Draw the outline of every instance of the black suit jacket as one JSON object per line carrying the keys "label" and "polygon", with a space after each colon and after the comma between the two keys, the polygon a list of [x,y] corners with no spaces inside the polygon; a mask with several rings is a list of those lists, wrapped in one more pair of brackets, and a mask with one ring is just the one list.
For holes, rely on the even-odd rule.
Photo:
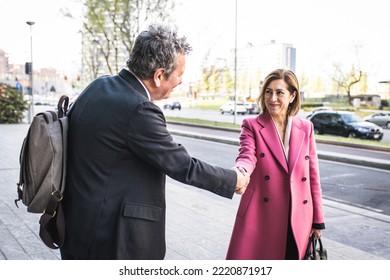
{"label": "black suit jacket", "polygon": [[124,69],[118,75],[101,77],[92,82],[79,97],[69,117],[68,160],[67,180],[64,198],[64,205],[66,224],[66,238],[62,252],[73,256],[78,259],[163,259],[166,251],[165,238],[165,175],[184,183],[204,189],[229,198],[233,196],[236,183],[236,175],[234,171],[212,166],[190,156],[183,146],[173,141],[171,134],[167,131],[165,118],[160,108],[148,100],[146,91],[140,82],[128,71]]}

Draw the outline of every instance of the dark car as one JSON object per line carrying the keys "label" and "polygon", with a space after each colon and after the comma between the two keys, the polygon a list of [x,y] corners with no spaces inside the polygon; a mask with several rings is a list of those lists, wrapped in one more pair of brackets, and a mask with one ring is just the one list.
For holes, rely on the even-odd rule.
{"label": "dark car", "polygon": [[379,126],[382,126],[390,129],[390,112],[381,112],[379,113],[378,113],[365,117],[364,120],[375,124]]}
{"label": "dark car", "polygon": [[164,104],[163,108],[165,109],[169,109],[173,110],[176,109],[181,110],[181,103],[177,101],[175,101],[168,103]]}
{"label": "dark car", "polygon": [[321,111],[330,111],[328,110],[332,111],[333,109],[331,107],[323,106],[318,108],[317,108],[313,110],[306,115],[307,120],[308,119],[315,113]]}
{"label": "dark car", "polygon": [[372,139],[380,141],[383,137],[383,132],[382,128],[374,124],[365,121],[353,112],[343,111],[318,111],[312,115],[309,119],[314,124],[314,130],[316,134],[327,134],[338,135],[346,137],[368,139]]}

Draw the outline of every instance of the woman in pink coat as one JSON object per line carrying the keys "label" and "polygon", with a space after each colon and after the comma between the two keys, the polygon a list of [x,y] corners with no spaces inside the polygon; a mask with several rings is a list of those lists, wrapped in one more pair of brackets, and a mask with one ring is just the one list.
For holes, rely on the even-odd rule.
{"label": "woman in pink coat", "polygon": [[308,244],[309,238],[313,233],[316,239],[321,236],[321,230],[325,228],[317,153],[312,122],[296,116],[300,108],[300,93],[297,78],[291,70],[277,69],[269,74],[264,81],[258,101],[263,113],[254,118],[248,118],[243,121],[240,139],[240,149],[236,162],[236,166],[251,176],[249,185],[241,199],[227,254],[227,259],[265,259],[272,260],[295,259],[303,259]]}

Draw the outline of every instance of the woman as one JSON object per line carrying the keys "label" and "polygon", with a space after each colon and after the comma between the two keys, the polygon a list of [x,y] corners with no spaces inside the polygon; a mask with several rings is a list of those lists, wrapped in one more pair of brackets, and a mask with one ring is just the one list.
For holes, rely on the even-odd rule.
{"label": "woman", "polygon": [[277,69],[269,74],[264,81],[258,101],[263,113],[254,118],[244,119],[240,139],[240,149],[235,165],[244,172],[248,172],[251,176],[249,185],[241,199],[226,259],[303,259],[308,244],[309,236],[314,234],[315,238],[321,238],[321,230],[325,229],[318,162],[313,127],[311,122],[296,116],[300,108],[300,93],[297,78],[291,70]]}

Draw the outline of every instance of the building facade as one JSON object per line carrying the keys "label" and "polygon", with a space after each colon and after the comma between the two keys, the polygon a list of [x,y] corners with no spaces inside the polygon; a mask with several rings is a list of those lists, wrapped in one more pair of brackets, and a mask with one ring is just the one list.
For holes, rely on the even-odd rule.
{"label": "building facade", "polygon": [[[263,44],[255,45],[249,43],[244,47],[237,49],[237,87],[239,94],[244,96],[247,99],[253,99],[257,98],[263,80],[270,72],[278,68],[286,68],[296,71],[296,48],[294,48],[292,44],[278,43],[274,41],[271,41]],[[233,49],[229,69],[235,69],[234,62],[235,51]]]}

